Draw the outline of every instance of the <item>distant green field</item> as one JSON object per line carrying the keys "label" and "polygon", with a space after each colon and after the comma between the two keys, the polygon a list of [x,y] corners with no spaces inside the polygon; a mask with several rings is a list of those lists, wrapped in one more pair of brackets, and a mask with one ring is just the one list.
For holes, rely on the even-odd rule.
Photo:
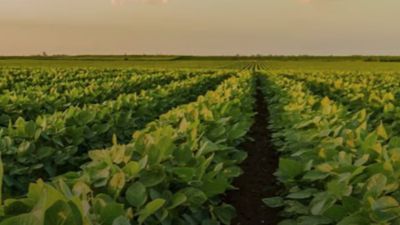
{"label": "distant green field", "polygon": [[113,60],[43,60],[21,59],[12,59],[8,60],[0,60],[0,66],[23,67],[84,67],[107,68],[154,68],[161,69],[190,68],[209,68],[216,69],[233,66],[233,62],[221,61],[173,61],[155,60],[143,61],[139,60],[131,61],[119,60],[121,61]]}
{"label": "distant green field", "polygon": [[84,67],[107,68],[140,68],[173,69],[183,68],[194,69],[242,69],[251,64],[262,64],[264,69],[275,70],[295,70],[299,69],[312,70],[371,71],[396,71],[400,70],[400,63],[396,60],[383,58],[351,57],[199,57],[157,56],[89,56],[63,57],[0,57],[0,67]]}

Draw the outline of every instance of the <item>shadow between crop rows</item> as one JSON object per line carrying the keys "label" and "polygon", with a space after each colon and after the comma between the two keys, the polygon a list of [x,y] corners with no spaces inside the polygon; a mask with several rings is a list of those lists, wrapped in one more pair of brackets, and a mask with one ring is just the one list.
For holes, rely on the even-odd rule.
{"label": "shadow between crop rows", "polygon": [[263,198],[275,196],[279,192],[279,187],[273,174],[277,170],[279,158],[278,154],[275,150],[271,140],[271,133],[268,129],[269,113],[267,109],[268,104],[264,101],[264,97],[260,88],[260,83],[257,79],[257,86],[255,110],[257,114],[255,116],[255,121],[248,134],[249,139],[238,147],[248,152],[248,158],[242,163],[241,167],[245,173],[234,181],[234,185],[238,190],[229,192],[226,197],[226,201],[234,206],[237,211],[237,216],[232,223],[232,225],[257,225],[261,224],[276,225],[279,221],[279,210],[267,207],[262,201]]}

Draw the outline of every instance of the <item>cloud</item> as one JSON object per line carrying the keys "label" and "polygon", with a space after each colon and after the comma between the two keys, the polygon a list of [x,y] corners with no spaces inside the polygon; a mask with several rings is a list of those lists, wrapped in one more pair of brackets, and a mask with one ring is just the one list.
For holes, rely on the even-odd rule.
{"label": "cloud", "polygon": [[152,4],[164,4],[169,2],[169,0],[111,0],[111,3],[114,5],[121,5],[128,2],[138,2]]}

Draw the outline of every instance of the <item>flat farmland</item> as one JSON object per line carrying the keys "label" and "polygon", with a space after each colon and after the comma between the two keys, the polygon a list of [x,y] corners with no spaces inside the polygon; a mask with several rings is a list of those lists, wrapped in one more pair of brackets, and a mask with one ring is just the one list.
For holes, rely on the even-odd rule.
{"label": "flat farmland", "polygon": [[0,63],[0,108],[1,196],[0,225],[29,224],[97,225],[158,224],[172,225],[263,224],[293,225],[298,224],[397,224],[399,215],[400,136],[399,132],[400,65],[395,62],[370,61],[365,58],[272,58],[132,57],[92,57],[82,58],[1,58]]}

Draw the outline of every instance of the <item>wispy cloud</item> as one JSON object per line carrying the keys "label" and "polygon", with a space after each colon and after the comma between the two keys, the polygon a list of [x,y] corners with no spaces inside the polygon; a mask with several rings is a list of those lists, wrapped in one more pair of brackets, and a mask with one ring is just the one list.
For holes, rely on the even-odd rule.
{"label": "wispy cloud", "polygon": [[128,2],[137,2],[153,4],[164,4],[169,2],[169,0],[111,0],[111,3],[114,5],[121,5]]}

